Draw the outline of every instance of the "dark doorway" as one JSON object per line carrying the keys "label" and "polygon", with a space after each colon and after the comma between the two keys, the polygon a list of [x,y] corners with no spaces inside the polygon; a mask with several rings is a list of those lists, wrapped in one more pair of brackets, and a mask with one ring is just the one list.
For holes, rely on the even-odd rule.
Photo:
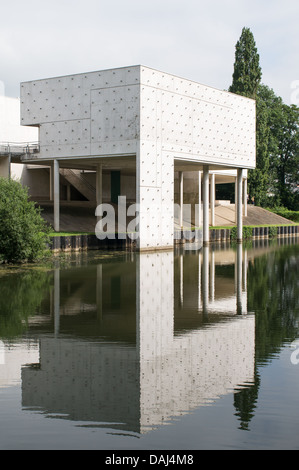
{"label": "dark doorway", "polygon": [[118,196],[120,196],[120,171],[111,171],[111,202],[117,204],[118,202]]}

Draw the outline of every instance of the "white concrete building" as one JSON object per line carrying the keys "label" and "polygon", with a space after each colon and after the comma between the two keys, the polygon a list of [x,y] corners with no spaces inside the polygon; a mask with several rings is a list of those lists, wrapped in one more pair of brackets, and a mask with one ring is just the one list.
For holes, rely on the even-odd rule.
{"label": "white concrete building", "polygon": [[24,169],[24,165],[20,164],[20,156],[27,152],[26,151],[27,143],[30,142],[33,146],[36,146],[38,142],[38,128],[21,126],[20,121],[20,100],[17,98],[8,97],[0,95],[0,176],[11,176],[15,179],[22,179],[22,174]]}
{"label": "white concrete building", "polygon": [[[174,238],[174,181],[178,181],[179,202],[182,207],[184,193],[188,192],[184,180],[188,172],[198,188],[195,197],[198,224],[203,223],[203,242],[209,243],[209,199],[213,208],[214,184],[220,172],[236,181],[237,193],[237,208],[238,240],[242,239],[242,185],[246,170],[255,167],[255,101],[142,66],[134,66],[21,83],[21,125],[39,128],[39,152],[22,156],[20,161],[32,165],[44,165],[52,170],[47,191],[54,202],[54,229],[59,231],[59,208],[61,196],[61,178],[77,178],[86,188],[88,180],[94,178],[94,189],[95,205],[102,203],[106,193],[110,190],[112,202],[117,202],[117,196],[125,195],[128,200],[135,201],[139,209],[138,244],[140,249],[172,248]],[[110,172],[110,188],[105,177]],[[201,219],[201,201],[203,205],[203,215]],[[179,225],[183,225],[181,213]]]}

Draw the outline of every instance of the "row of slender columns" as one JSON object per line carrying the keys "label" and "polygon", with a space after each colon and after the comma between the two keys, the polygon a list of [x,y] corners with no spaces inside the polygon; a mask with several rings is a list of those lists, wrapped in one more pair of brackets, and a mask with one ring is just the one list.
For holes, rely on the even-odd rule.
{"label": "row of slender columns", "polygon": [[[210,183],[209,166],[205,165],[203,168],[203,189],[202,193],[203,205],[203,244],[205,245],[209,243],[209,206],[211,206],[211,225],[215,225],[215,175],[211,173],[211,185]],[[53,162],[53,188],[54,210],[54,230],[59,233],[60,227],[60,197],[59,174],[59,162],[56,158]],[[242,168],[237,170],[236,193],[237,237],[238,242],[242,241],[242,231],[243,227],[242,220],[242,188],[243,172]],[[96,191],[97,205],[102,204],[102,164],[97,164],[96,185]],[[179,222],[181,229],[183,226],[183,172],[179,172],[180,198],[180,218]],[[199,172],[199,182],[198,186],[199,190],[199,203],[198,205],[200,213],[201,201],[201,178]],[[210,202],[209,199],[209,186],[210,188]],[[52,183],[50,183],[51,190],[52,192]],[[198,219],[200,222],[200,216],[198,215]]]}
{"label": "row of slender columns", "polygon": [[[210,213],[209,208],[211,208],[211,225],[215,226],[215,174],[209,174],[209,166],[205,165],[203,168],[203,177],[202,181],[203,185],[202,192],[203,214],[203,244],[205,245],[209,244],[209,223]],[[237,170],[236,189],[236,201],[235,199],[236,209],[237,235],[237,241],[242,242],[243,220],[242,207],[242,198],[243,172],[242,168]],[[179,197],[180,205],[179,224],[182,230],[183,226],[183,172],[179,172]],[[247,195],[247,188],[244,181],[244,215],[247,216],[247,202],[245,199]],[[199,171],[199,182],[198,186],[199,190],[199,202],[198,206],[200,211],[201,203],[201,174]],[[200,216],[198,216],[198,220],[200,221]]]}

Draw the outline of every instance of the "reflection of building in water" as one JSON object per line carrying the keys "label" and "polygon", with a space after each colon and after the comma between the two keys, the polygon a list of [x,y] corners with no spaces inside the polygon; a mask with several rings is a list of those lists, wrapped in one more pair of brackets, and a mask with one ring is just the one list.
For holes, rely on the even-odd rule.
{"label": "reflection of building in water", "polygon": [[[55,413],[77,421],[88,421],[112,428],[143,432],[207,403],[243,384],[253,380],[254,370],[254,317],[250,315],[235,315],[238,311],[237,293],[226,315],[220,314],[203,327],[202,321],[203,313],[209,315],[209,297],[204,307],[199,302],[206,283],[207,272],[198,255],[191,256],[192,263],[197,257],[198,269],[196,282],[197,288],[187,296],[197,304],[191,315],[197,316],[184,330],[182,318],[180,330],[175,330],[176,303],[175,288],[178,276],[173,252],[138,254],[136,264],[136,344],[120,340],[108,341],[109,336],[91,341],[65,335],[63,330],[64,320],[61,312],[59,290],[62,274],[56,273],[54,298],[55,336],[41,337],[40,366],[22,369],[23,406],[40,407],[50,413]],[[107,303],[108,287],[114,284],[118,293],[124,278],[128,281],[126,268],[119,272],[120,280],[115,280],[116,271],[112,269],[110,279],[105,264],[95,270],[97,277],[94,299],[98,320],[103,323],[108,309],[110,318],[118,319],[113,312],[124,307],[121,292],[117,301]],[[231,298],[235,283],[233,276],[224,280],[230,288],[229,294]],[[215,314],[215,303],[219,298],[216,286],[211,304]],[[202,258],[206,259],[203,251]]]}
{"label": "reflection of building in water", "polygon": [[247,251],[242,249],[242,245],[238,244],[236,250],[216,251],[212,248],[207,247],[203,247],[197,256],[186,256],[186,254],[178,254],[176,261],[177,265],[175,283],[175,292],[179,293],[178,299],[180,307],[201,311],[205,314],[216,312],[214,313],[236,314],[247,313],[247,283],[246,279],[247,265]]}

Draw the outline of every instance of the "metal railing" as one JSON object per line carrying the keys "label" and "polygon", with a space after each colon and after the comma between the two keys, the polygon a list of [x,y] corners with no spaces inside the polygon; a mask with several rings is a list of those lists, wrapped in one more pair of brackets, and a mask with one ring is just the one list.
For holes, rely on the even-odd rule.
{"label": "metal railing", "polygon": [[30,156],[33,154],[39,153],[40,149],[40,147],[39,142],[8,142],[10,143],[4,142],[0,142],[0,155],[5,155],[10,156],[8,155],[25,156]]}

